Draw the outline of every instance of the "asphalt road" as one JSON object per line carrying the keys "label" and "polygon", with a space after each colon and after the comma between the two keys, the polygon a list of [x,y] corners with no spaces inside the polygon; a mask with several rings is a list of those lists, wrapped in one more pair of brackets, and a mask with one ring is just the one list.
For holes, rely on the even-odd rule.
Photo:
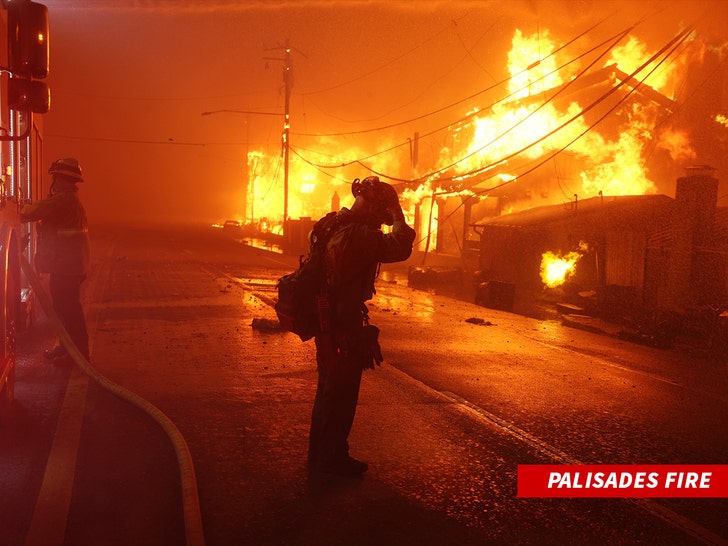
{"label": "asphalt road", "polygon": [[[95,229],[92,233],[94,261],[85,297],[92,339],[92,365],[108,379],[143,398],[170,418],[186,440],[195,468],[205,540],[208,545],[269,544],[607,544],[719,544],[728,542],[727,499],[532,499],[516,497],[518,464],[727,464],[728,371],[725,364],[696,359],[681,352],[652,349],[564,326],[557,322],[531,319],[406,287],[406,264],[383,268],[370,316],[380,328],[385,364],[364,376],[358,413],[350,440],[353,455],[371,464],[363,480],[311,477],[305,464],[309,417],[316,384],[313,347],[290,334],[253,327],[253,321],[275,321],[271,304],[275,279],[294,268],[297,259],[245,246],[212,229]],[[174,451],[159,425],[75,369],[53,369],[39,355],[53,341],[49,326],[41,314],[35,328],[20,339],[15,423],[6,430],[0,452],[0,544],[102,544],[171,545],[184,543],[183,503]]]}

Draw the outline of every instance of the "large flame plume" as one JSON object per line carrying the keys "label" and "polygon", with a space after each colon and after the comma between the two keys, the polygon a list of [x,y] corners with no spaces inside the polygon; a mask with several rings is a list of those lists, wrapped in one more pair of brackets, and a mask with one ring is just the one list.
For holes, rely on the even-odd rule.
{"label": "large flame plume", "polygon": [[[555,163],[539,175],[561,191],[539,191],[521,203],[511,203],[503,212],[563,202],[565,198],[655,193],[657,188],[645,164],[655,149],[664,150],[674,162],[692,161],[696,157],[687,132],[664,123],[664,104],[670,104],[687,65],[686,55],[660,64],[659,57],[635,36],[627,36],[599,60],[604,80],[594,85],[609,98],[602,103],[587,95],[595,104],[585,102],[580,94],[556,93],[572,83],[581,69],[547,30],[528,35],[516,29],[507,59],[509,76],[507,98],[469,114],[464,121],[449,127],[448,146],[441,145],[433,164],[412,166],[405,151],[392,144],[398,139],[378,140],[376,145],[390,153],[373,153],[357,143],[346,146],[346,140],[322,137],[308,141],[305,147],[290,156],[289,217],[321,217],[337,203],[344,207],[351,204],[350,185],[352,178],[366,176],[370,172],[391,174],[391,180],[400,187],[408,220],[418,218],[421,237],[437,229],[435,209],[440,200],[465,194],[482,199],[489,195],[488,186],[533,184],[523,176],[563,152],[561,163]],[[283,208],[282,158],[257,151],[248,156],[249,180],[245,221],[264,218],[272,225],[281,223]],[[608,124],[599,124],[601,116],[619,106],[619,114]],[[654,100],[636,100],[635,86],[649,92]],[[609,92],[627,79],[631,81],[620,96]],[[424,180],[421,185],[401,184],[401,180]],[[618,102],[625,94],[634,96],[632,101]],[[314,150],[337,151],[336,156]]]}
{"label": "large flame plume", "polygon": [[[514,33],[509,60],[509,100],[497,103],[488,111],[474,117],[468,130],[460,130],[461,134],[470,136],[465,152],[459,157],[453,154],[443,158],[463,173],[479,173],[486,167],[498,167],[499,171],[513,169],[513,177],[517,176],[520,162],[546,157],[565,150],[577,157],[584,165],[570,191],[585,198],[597,195],[618,195],[654,193],[657,185],[648,178],[645,162],[652,145],[668,150],[676,161],[695,158],[686,133],[666,128],[658,129],[660,105],[650,101],[634,101],[624,114],[623,120],[612,134],[602,134],[599,127],[594,128],[582,113],[589,104],[551,100],[555,95],[549,91],[561,87],[573,78],[573,67],[559,57],[558,44],[547,31],[528,36],[518,30]],[[673,82],[684,74],[685,62],[675,62],[657,66],[657,60],[649,63],[654,54],[634,36],[629,36],[625,44],[614,48],[603,66],[615,68],[608,81],[612,87],[617,83],[617,72],[629,75],[644,66],[635,76],[644,85],[668,98],[673,94]]]}

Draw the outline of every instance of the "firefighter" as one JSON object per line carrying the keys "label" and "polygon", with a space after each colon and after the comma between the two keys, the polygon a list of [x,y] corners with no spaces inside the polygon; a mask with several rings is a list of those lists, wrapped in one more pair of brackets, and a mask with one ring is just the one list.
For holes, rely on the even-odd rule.
{"label": "firefighter", "polygon": [[[315,336],[318,376],[318,383],[312,414],[309,442],[308,462],[310,470],[345,476],[359,476],[367,470],[367,464],[349,456],[348,436],[355,416],[362,371],[382,362],[382,358],[377,339],[379,330],[369,323],[365,302],[373,297],[375,280],[379,264],[406,260],[410,256],[415,235],[414,230],[407,225],[395,189],[373,176],[360,181],[355,179],[351,189],[355,199],[350,209],[342,208],[336,215],[337,227],[327,244],[324,253],[329,290],[330,327]],[[382,224],[393,226],[391,233],[384,234],[381,229]]]}
{"label": "firefighter", "polygon": [[[86,213],[78,195],[78,184],[84,181],[79,163],[75,158],[63,158],[53,162],[48,171],[52,178],[49,196],[45,199],[27,204],[21,209],[21,222],[38,222],[37,230],[38,236],[35,267],[38,272],[49,274],[49,289],[54,308],[71,339],[85,359],[89,361],[89,343],[85,317],[81,301],[81,286],[87,276],[90,254]],[[65,348],[60,344],[53,349],[45,350],[45,357],[58,365],[71,364],[72,360]]]}

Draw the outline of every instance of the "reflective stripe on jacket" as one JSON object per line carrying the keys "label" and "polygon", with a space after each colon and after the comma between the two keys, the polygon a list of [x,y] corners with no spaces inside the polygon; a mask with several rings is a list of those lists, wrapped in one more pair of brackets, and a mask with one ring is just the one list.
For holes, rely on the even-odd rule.
{"label": "reflective stripe on jacket", "polygon": [[333,322],[337,328],[342,329],[361,323],[362,312],[366,311],[365,302],[371,299],[375,291],[374,284],[379,263],[392,263],[406,260],[411,255],[415,231],[406,224],[403,219],[395,222],[391,233],[384,234],[379,228],[366,223],[345,208],[338,213],[346,220],[330,239],[327,245],[325,257],[332,301]]}
{"label": "reflective stripe on jacket", "polygon": [[88,227],[85,210],[78,196],[78,189],[74,187],[57,192],[46,199],[25,205],[21,211],[21,222],[38,221],[38,241],[36,263],[39,271],[53,274],[80,275],[87,275],[90,255],[88,235]]}

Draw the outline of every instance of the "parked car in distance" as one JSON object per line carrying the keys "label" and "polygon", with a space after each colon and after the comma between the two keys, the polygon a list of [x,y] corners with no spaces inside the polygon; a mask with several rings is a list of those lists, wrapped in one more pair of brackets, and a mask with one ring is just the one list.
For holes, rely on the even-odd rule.
{"label": "parked car in distance", "polygon": [[241,234],[242,230],[242,222],[235,220],[226,220],[223,225],[223,231],[233,235],[237,235]]}

